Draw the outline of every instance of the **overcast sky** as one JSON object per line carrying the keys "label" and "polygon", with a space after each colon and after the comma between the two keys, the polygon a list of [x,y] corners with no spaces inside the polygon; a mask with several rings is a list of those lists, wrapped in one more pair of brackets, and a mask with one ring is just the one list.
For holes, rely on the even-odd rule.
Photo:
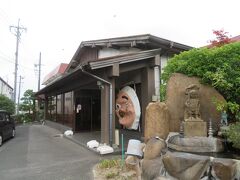
{"label": "overcast sky", "polygon": [[240,13],[239,9],[240,5],[240,0],[117,0],[16,0],[0,0],[0,76],[14,88],[14,68],[16,44],[16,37],[10,32],[9,27],[11,24],[17,26],[18,18],[20,18],[20,25],[27,28],[27,32],[22,32],[19,48],[19,69],[18,74],[24,77],[22,88],[22,93],[27,89],[37,90],[37,75],[35,75],[34,64],[38,64],[39,53],[42,52],[42,70],[41,79],[58,65],[62,62],[67,63],[71,60],[81,41],[142,34],[150,34],[191,46],[199,47],[207,44],[208,40],[213,39],[212,30],[216,30],[223,29],[233,36],[240,35],[240,27],[239,23]]}

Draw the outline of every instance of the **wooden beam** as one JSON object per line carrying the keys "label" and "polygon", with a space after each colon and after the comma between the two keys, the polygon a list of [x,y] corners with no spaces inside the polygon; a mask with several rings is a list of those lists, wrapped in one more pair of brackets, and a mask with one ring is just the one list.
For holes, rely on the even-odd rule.
{"label": "wooden beam", "polygon": [[109,77],[119,77],[119,64],[118,63],[114,63],[116,64],[112,64],[114,65],[110,67],[110,70]]}

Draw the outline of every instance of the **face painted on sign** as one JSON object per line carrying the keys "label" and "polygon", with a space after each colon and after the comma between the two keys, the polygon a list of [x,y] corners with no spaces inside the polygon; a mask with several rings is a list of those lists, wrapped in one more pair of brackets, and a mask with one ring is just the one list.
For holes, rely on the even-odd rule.
{"label": "face painted on sign", "polygon": [[135,112],[133,103],[131,99],[126,92],[120,91],[117,97],[116,102],[116,114],[119,119],[119,123],[127,128],[131,128],[132,125],[134,120],[135,120]]}
{"label": "face painted on sign", "polygon": [[140,111],[140,106],[138,98],[135,92],[131,87],[127,86],[126,86],[118,93],[116,101],[116,114],[119,120],[119,123],[125,127],[129,129],[138,129],[141,112]]}

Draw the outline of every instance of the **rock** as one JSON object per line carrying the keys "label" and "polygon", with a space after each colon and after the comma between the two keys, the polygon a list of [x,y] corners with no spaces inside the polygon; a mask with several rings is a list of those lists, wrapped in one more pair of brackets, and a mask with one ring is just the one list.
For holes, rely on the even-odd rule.
{"label": "rock", "polygon": [[167,143],[168,143],[168,147],[171,149],[184,152],[221,152],[224,150],[224,146],[222,140],[217,138],[201,137],[193,137],[189,138],[185,137],[184,138],[179,135],[175,135],[175,136],[170,137]]}
{"label": "rock", "polygon": [[162,151],[166,148],[166,144],[164,140],[159,138],[153,138],[155,137],[151,138],[147,141],[147,142],[144,149],[144,158],[141,162],[142,172],[142,179],[145,180],[153,179],[158,177],[163,174],[164,168],[161,155],[162,155]]}
{"label": "rock", "polygon": [[198,121],[185,121],[184,123],[183,121],[184,127],[184,137],[193,137],[198,136],[203,137],[207,137],[207,124],[206,122]]}
{"label": "rock", "polygon": [[174,73],[170,78],[167,85],[166,102],[170,115],[171,118],[169,122],[170,128],[169,130],[173,132],[179,132],[180,127],[180,123],[184,120],[184,105],[186,101],[185,92],[186,87],[187,87],[192,84],[195,84],[200,87],[199,92],[200,105],[200,109],[201,119],[202,119],[206,122],[208,122],[210,117],[212,119],[213,127],[214,131],[217,131],[219,127],[221,119],[221,113],[217,112],[215,104],[213,102],[213,98],[217,99],[219,101],[225,102],[225,100],[222,95],[219,94],[215,89],[211,87],[206,85],[200,84],[199,79],[200,78],[193,77],[189,77],[185,75],[178,73]]}
{"label": "rock", "polygon": [[210,162],[210,161],[209,157],[205,156],[200,156],[187,153],[183,153],[175,152],[176,153],[167,152],[163,157],[163,163],[166,170],[171,176],[180,180],[197,180],[201,178],[209,166]]}
{"label": "rock", "polygon": [[145,161],[147,158],[147,160],[154,159],[161,156],[162,150],[166,148],[166,144],[164,140],[162,139],[154,138],[152,138],[148,140],[144,149],[144,157]]}
{"label": "rock", "polygon": [[157,178],[163,174],[164,169],[164,165],[163,165],[161,157],[157,157],[157,158],[149,160],[147,159],[143,159],[141,164],[142,170],[142,179],[145,180],[152,180],[156,178]]}
{"label": "rock", "polygon": [[153,103],[149,103],[146,109],[145,120],[145,129],[144,134],[145,140],[149,139],[149,138],[157,136],[163,139],[166,139],[168,135],[169,131],[169,118],[170,118],[168,109],[165,103],[161,102],[155,102]]}
{"label": "rock", "polygon": [[136,172],[136,176],[137,176],[139,180],[141,176],[140,160],[137,156],[128,155],[126,159],[125,158],[125,163],[127,167],[128,168],[134,170]]}
{"label": "rock", "polygon": [[237,162],[234,160],[230,159],[214,158],[212,162],[212,168],[213,170],[212,175],[216,178],[217,178],[221,179],[226,180],[230,179],[228,180],[234,179],[237,173]]}

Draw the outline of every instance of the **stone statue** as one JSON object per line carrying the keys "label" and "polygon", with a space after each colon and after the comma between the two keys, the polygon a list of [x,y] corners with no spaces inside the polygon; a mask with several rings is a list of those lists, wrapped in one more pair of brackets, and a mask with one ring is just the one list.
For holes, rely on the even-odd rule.
{"label": "stone statue", "polygon": [[226,112],[227,111],[223,111],[221,114],[221,125],[226,125],[227,127],[228,123],[228,121],[227,118],[228,116]]}
{"label": "stone statue", "polygon": [[202,121],[200,117],[200,108],[199,91],[199,87],[195,84],[191,84],[186,88],[185,93],[187,95],[187,99],[185,103],[184,120],[187,121],[192,121],[197,120],[197,121],[201,120]]}

